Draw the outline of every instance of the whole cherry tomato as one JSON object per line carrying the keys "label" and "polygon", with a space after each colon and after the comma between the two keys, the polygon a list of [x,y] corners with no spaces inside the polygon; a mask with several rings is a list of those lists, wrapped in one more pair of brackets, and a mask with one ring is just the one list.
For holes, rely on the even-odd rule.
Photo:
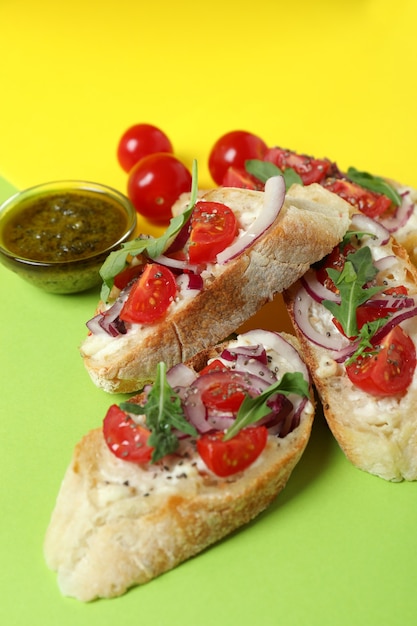
{"label": "whole cherry tomato", "polygon": [[127,194],[137,212],[156,224],[163,225],[167,224],[172,216],[171,208],[174,203],[183,192],[191,191],[192,179],[191,174],[184,164],[173,155],[166,153],[156,153],[143,158],[133,167],[129,174],[127,188]]}
{"label": "whole cherry tomato", "polygon": [[153,125],[143,123],[137,124],[127,129],[120,139],[117,150],[117,157],[120,165],[124,171],[129,172],[136,163],[144,157],[150,154],[162,152],[171,153],[174,151],[170,140],[165,133]]}
{"label": "whole cherry tomato", "polygon": [[229,167],[239,168],[244,169],[245,161],[249,159],[262,159],[267,150],[267,146],[263,140],[256,135],[246,131],[237,130],[227,133],[219,138],[212,148],[209,157],[208,166],[211,175],[216,184],[221,185]]}

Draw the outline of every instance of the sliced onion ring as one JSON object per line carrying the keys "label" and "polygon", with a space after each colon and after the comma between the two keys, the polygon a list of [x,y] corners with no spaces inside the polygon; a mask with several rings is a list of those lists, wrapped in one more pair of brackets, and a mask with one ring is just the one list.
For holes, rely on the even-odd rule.
{"label": "sliced onion ring", "polygon": [[301,286],[294,299],[294,310],[293,308],[294,319],[297,325],[306,338],[314,344],[334,352],[339,352],[350,345],[350,341],[334,328],[334,333],[329,332],[324,335],[313,327],[310,320],[311,308],[314,304],[314,300],[302,286]]}
{"label": "sliced onion ring", "polygon": [[238,238],[229,246],[216,256],[217,263],[222,264],[233,259],[254,243],[272,224],[278,215],[283,205],[285,198],[285,183],[282,176],[275,176],[268,179],[265,184],[264,199],[263,207],[255,220],[244,234]]}
{"label": "sliced onion ring", "polygon": [[309,270],[301,279],[301,283],[304,287],[310,296],[319,303],[325,300],[336,302],[340,302],[340,296],[338,293],[326,288],[317,278],[316,272]]}
{"label": "sliced onion ring", "polygon": [[255,329],[239,335],[246,340],[255,343],[260,343],[266,348],[270,348],[285,359],[292,370],[301,372],[306,380],[309,381],[310,379],[309,373],[307,367],[301,358],[295,347],[291,344],[279,333],[272,331]]}
{"label": "sliced onion ring", "polygon": [[415,205],[411,197],[410,190],[408,188],[400,194],[402,201],[401,205],[396,209],[395,213],[386,217],[382,216],[378,219],[379,223],[383,225],[391,234],[405,225],[414,211]]}
{"label": "sliced onion ring", "polygon": [[352,217],[350,228],[354,227],[357,230],[374,235],[366,242],[370,247],[375,246],[381,246],[387,244],[390,238],[390,233],[382,224],[361,213],[355,213]]}

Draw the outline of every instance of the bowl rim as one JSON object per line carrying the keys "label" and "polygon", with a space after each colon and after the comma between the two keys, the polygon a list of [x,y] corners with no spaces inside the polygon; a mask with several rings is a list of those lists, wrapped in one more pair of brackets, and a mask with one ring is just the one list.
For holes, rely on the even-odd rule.
{"label": "bowl rim", "polygon": [[128,223],[122,235],[113,243],[99,252],[77,259],[50,261],[42,261],[16,254],[3,245],[0,240],[0,253],[11,261],[24,266],[50,268],[62,266],[71,267],[82,265],[97,259],[103,259],[124,242],[128,240],[134,232],[137,224],[137,214],[135,208],[126,195],[111,186],[101,183],[78,179],[64,179],[39,184],[17,191],[0,204],[0,221],[5,213],[13,208],[19,201],[36,194],[42,196],[50,195],[55,189],[58,193],[66,190],[71,191],[83,190],[110,195],[117,201],[124,210],[128,218]]}

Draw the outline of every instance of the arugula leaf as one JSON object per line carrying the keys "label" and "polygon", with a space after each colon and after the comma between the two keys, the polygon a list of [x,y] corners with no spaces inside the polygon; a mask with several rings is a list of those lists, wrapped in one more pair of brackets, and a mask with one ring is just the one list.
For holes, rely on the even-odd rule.
{"label": "arugula leaf", "polygon": [[373,344],[371,343],[371,339],[380,328],[382,328],[390,317],[388,316],[369,322],[365,323],[359,331],[357,342],[357,346],[354,352],[345,362],[346,366],[354,362],[363,352],[367,351],[367,355],[371,355],[376,353]]}
{"label": "arugula leaf", "polygon": [[171,429],[175,429],[192,436],[197,436],[197,431],[186,419],[183,412],[180,399],[168,382],[166,376],[166,365],[163,361],[157,365],[157,371],[155,381],[149,393],[146,404],[142,406],[132,403],[126,402],[119,404],[122,410],[135,414],[146,415],[146,425],[152,431],[147,443],[154,449],[151,461],[155,463],[166,455],[175,451],[179,444],[178,438]]}
{"label": "arugula leaf", "polygon": [[256,159],[245,160],[245,168],[247,172],[262,182],[265,183],[268,178],[279,175],[283,175],[287,190],[294,182],[303,185],[301,177],[297,174],[293,168],[286,168],[285,170],[281,170],[278,166],[270,162]]}
{"label": "arugula leaf", "polygon": [[327,273],[332,280],[339,291],[341,300],[340,304],[329,300],[324,300],[322,303],[333,315],[340,323],[347,337],[354,337],[358,336],[358,330],[356,318],[356,309],[374,295],[384,290],[384,286],[366,287],[366,285],[374,279],[378,272],[377,268],[373,265],[371,252],[369,246],[364,246],[356,251],[347,255],[344,267],[341,272],[334,269],[328,268]]}
{"label": "arugula leaf", "polygon": [[235,436],[240,430],[258,421],[272,411],[267,405],[267,401],[277,393],[282,394],[287,396],[294,393],[309,398],[309,384],[300,372],[288,373],[287,371],[281,379],[265,390],[259,395],[255,397],[246,396],[241,405],[238,412],[234,423],[226,432],[223,440],[228,440]]}
{"label": "arugula leaf", "polygon": [[375,176],[364,171],[360,171],[353,167],[348,167],[347,174],[348,178],[353,182],[371,191],[386,195],[395,205],[400,206],[402,202],[401,197],[395,189],[381,177]]}
{"label": "arugula leaf", "polygon": [[186,223],[190,216],[196,202],[198,193],[198,176],[197,163],[194,159],[192,170],[192,185],[190,201],[187,208],[183,213],[172,218],[166,231],[158,238],[142,236],[123,244],[121,249],[111,252],[106,259],[100,269],[100,274],[103,280],[103,284],[100,296],[102,301],[106,302],[113,285],[115,276],[119,273],[124,270],[128,263],[128,257],[137,255],[146,252],[152,259],[163,253],[168,246],[170,242]]}

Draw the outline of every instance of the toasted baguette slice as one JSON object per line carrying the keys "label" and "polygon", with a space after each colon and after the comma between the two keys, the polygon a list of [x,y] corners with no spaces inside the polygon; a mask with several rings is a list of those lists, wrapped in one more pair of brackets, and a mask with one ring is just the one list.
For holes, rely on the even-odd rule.
{"label": "toasted baguette slice", "polygon": [[[325,343],[332,335],[334,339],[342,337],[332,322],[332,314],[320,303],[306,297],[302,282],[298,281],[282,294],[300,342],[303,357],[309,368],[323,406],[325,417],[332,432],[346,456],[357,468],[390,481],[417,480],[417,418],[415,409],[417,405],[417,370],[415,370],[411,382],[405,393],[386,397],[379,397],[363,391],[351,382],[347,375],[344,360],[340,361],[340,353],[320,345],[320,335]],[[390,287],[407,286],[409,296],[417,301],[417,272],[404,248],[391,237],[385,245],[370,244],[374,261],[379,259],[381,269],[376,277],[377,283]],[[400,324],[417,347],[417,317],[415,313]],[[297,323],[296,314],[302,298],[304,307],[313,329],[312,335],[308,325],[302,330]],[[309,283],[311,276],[310,271],[303,279]]]}
{"label": "toasted baguette slice", "polygon": [[[195,440],[188,444],[182,457],[180,453],[167,456],[157,464],[139,465],[119,459],[107,447],[101,429],[92,430],[76,446],[72,460],[63,480],[47,533],[44,548],[47,565],[58,572],[59,586],[63,594],[86,602],[100,597],[109,598],[123,594],[128,588],[145,583],[176,566],[250,521],[268,506],[285,486],[309,439],[314,415],[313,395],[299,409],[299,425],[285,436],[269,434],[266,446],[258,458],[246,470],[221,479],[208,469],[197,452]],[[286,370],[297,371],[297,363],[305,377],[309,374],[299,358],[295,337],[281,334],[293,357],[279,355],[266,345],[268,357],[277,363],[282,376]],[[220,349],[197,355],[193,362],[197,369],[203,367],[209,356],[218,356]],[[137,396],[137,402],[142,403],[142,396]]]}
{"label": "toasted baguette slice", "polygon": [[[251,317],[267,302],[302,275],[312,263],[322,258],[342,239],[348,224],[348,205],[340,198],[317,185],[306,187],[295,185],[287,193],[283,207],[270,227],[238,256],[226,262],[210,264],[202,274],[204,285],[200,291],[181,291],[161,321],[146,325],[131,324],[126,334],[113,337],[104,332],[89,335],[81,345],[81,353],[86,368],[95,384],[109,392],[134,392],[154,379],[157,363],[164,360],[168,367],[191,358],[197,353],[227,337]],[[231,208],[246,228],[263,212],[264,192],[230,188],[220,188],[205,192],[199,200],[221,202]],[[106,305],[100,303],[99,311],[106,310]]]}

